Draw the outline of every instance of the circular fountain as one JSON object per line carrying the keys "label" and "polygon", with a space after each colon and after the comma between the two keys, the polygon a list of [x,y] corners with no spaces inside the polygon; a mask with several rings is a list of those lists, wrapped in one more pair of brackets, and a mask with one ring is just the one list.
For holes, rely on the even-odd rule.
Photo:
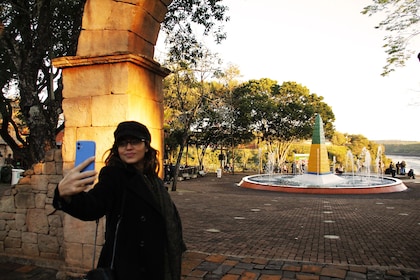
{"label": "circular fountain", "polygon": [[273,175],[265,174],[244,177],[239,184],[240,187],[255,189],[281,192],[319,194],[363,194],[386,193],[399,192],[407,190],[407,188],[401,180],[393,178],[348,174],[337,175],[331,174],[330,181],[317,182],[317,178],[312,178],[311,182],[307,180],[302,180],[305,174],[299,175],[285,175],[277,174]]}
{"label": "circular fountain", "polygon": [[[307,173],[301,174],[288,175],[282,174],[273,174],[270,170],[268,174],[261,174],[244,177],[239,184],[240,187],[271,191],[295,193],[326,194],[363,194],[386,193],[399,192],[407,190],[407,188],[402,181],[396,178],[390,178],[382,176],[382,169],[380,164],[380,156],[381,150],[378,150],[378,156],[376,162],[378,169],[377,175],[371,175],[371,156],[369,151],[365,148],[362,149],[362,153],[357,160],[357,173],[354,172],[354,163],[353,154],[349,151],[347,154],[346,164],[351,163],[351,173],[346,173],[338,175],[331,173],[330,168],[327,150],[325,144],[325,139],[321,117],[317,115],[312,139],[311,150],[309,156]],[[274,157],[269,157],[268,167],[272,166]]]}

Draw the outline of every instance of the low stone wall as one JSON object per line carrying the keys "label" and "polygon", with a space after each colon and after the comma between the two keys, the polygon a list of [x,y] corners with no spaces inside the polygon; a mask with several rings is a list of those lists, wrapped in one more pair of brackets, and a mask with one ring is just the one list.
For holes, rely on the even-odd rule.
{"label": "low stone wall", "polygon": [[[3,187],[0,199],[0,261],[9,261],[20,262],[54,268],[60,271],[61,277],[57,274],[57,279],[65,279],[65,275],[72,275],[79,274],[91,267],[92,263],[92,257],[95,222],[81,222],[53,208],[52,203],[55,188],[63,176],[63,163],[61,150],[52,150],[46,153],[45,162],[34,165],[32,169],[25,171],[24,175],[15,186]],[[99,242],[103,239],[101,234]]]}

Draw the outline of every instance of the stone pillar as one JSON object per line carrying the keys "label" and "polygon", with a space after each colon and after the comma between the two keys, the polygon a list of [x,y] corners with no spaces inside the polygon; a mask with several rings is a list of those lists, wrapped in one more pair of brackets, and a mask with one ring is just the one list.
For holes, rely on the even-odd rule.
{"label": "stone pillar", "polygon": [[168,70],[163,68],[153,60],[154,48],[159,33],[160,25],[164,18],[171,0],[88,0],[86,3],[76,57],[60,57],[53,61],[54,66],[63,70],[63,107],[66,127],[64,132],[63,147],[64,170],[71,168],[74,162],[75,140],[95,140],[97,144],[97,170],[102,166],[103,154],[111,146],[113,139],[113,132],[118,123],[125,120],[134,120],[142,122],[149,128],[152,135],[152,146],[160,151],[161,161],[163,160],[163,107],[162,80],[169,74]]}
{"label": "stone pillar", "polygon": [[[113,144],[113,132],[119,122],[129,120],[139,121],[148,127],[152,136],[152,146],[160,151],[160,160],[162,164],[164,151],[163,142],[163,100],[162,81],[170,72],[153,60],[154,50],[161,23],[172,0],[87,0],[83,17],[82,29],[79,39],[76,56],[58,58],[53,61],[54,66],[63,70],[63,105],[65,124],[62,152],[64,173],[74,166],[76,140],[96,140],[96,166],[97,172],[103,166],[104,154]],[[64,222],[64,255],[68,273],[82,268],[89,269],[90,265],[93,238],[92,225],[78,221],[66,215]],[[82,233],[83,238],[79,238]]]}
{"label": "stone pillar", "polygon": [[168,72],[156,63],[142,56],[125,53],[87,57],[65,57],[54,60],[55,66],[63,69],[63,106],[65,121],[65,128],[62,149],[64,165],[64,170],[70,169],[74,164],[76,140],[95,140],[97,148],[97,171],[102,166],[103,155],[111,146],[113,142],[113,133],[118,123],[127,120],[135,120],[144,123],[150,130],[152,137],[152,146],[160,151],[161,161],[163,160],[163,106],[162,79]]}

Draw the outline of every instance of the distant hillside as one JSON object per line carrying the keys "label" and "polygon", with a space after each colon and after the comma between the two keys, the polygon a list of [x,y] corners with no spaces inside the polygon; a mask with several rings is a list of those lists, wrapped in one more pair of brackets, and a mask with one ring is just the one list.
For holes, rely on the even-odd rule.
{"label": "distant hillside", "polygon": [[385,149],[385,154],[388,155],[392,154],[397,155],[416,156],[420,156],[420,142],[413,141],[409,141],[387,140],[383,140],[377,141],[375,140],[376,143],[384,145]]}
{"label": "distant hillside", "polygon": [[416,141],[412,141],[394,140],[373,140],[373,142],[375,142],[379,144],[390,145],[388,144],[399,145],[418,144],[420,144],[420,142]]}

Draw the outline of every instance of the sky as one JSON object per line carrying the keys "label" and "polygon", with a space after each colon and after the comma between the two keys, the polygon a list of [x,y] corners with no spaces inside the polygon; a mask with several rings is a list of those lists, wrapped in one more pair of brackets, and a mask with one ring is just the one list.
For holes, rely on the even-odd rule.
{"label": "sky", "polygon": [[[224,5],[228,6],[230,19],[224,26],[228,38],[219,46],[206,41],[212,51],[218,53],[226,66],[230,64],[237,66],[241,73],[240,81],[254,79],[269,78],[281,84],[286,81],[294,81],[308,88],[310,92],[324,97],[324,102],[331,106],[336,118],[334,125],[338,132],[351,134],[362,134],[370,140],[397,140],[420,141],[419,115],[420,99],[420,63],[417,58],[417,53],[413,55],[403,68],[398,68],[386,78],[381,76],[382,68],[386,63],[386,55],[383,48],[385,32],[374,28],[380,21],[379,16],[368,17],[359,12],[372,1],[364,0],[223,0]],[[420,46],[420,38],[416,38],[409,43],[412,49],[415,43]]]}

